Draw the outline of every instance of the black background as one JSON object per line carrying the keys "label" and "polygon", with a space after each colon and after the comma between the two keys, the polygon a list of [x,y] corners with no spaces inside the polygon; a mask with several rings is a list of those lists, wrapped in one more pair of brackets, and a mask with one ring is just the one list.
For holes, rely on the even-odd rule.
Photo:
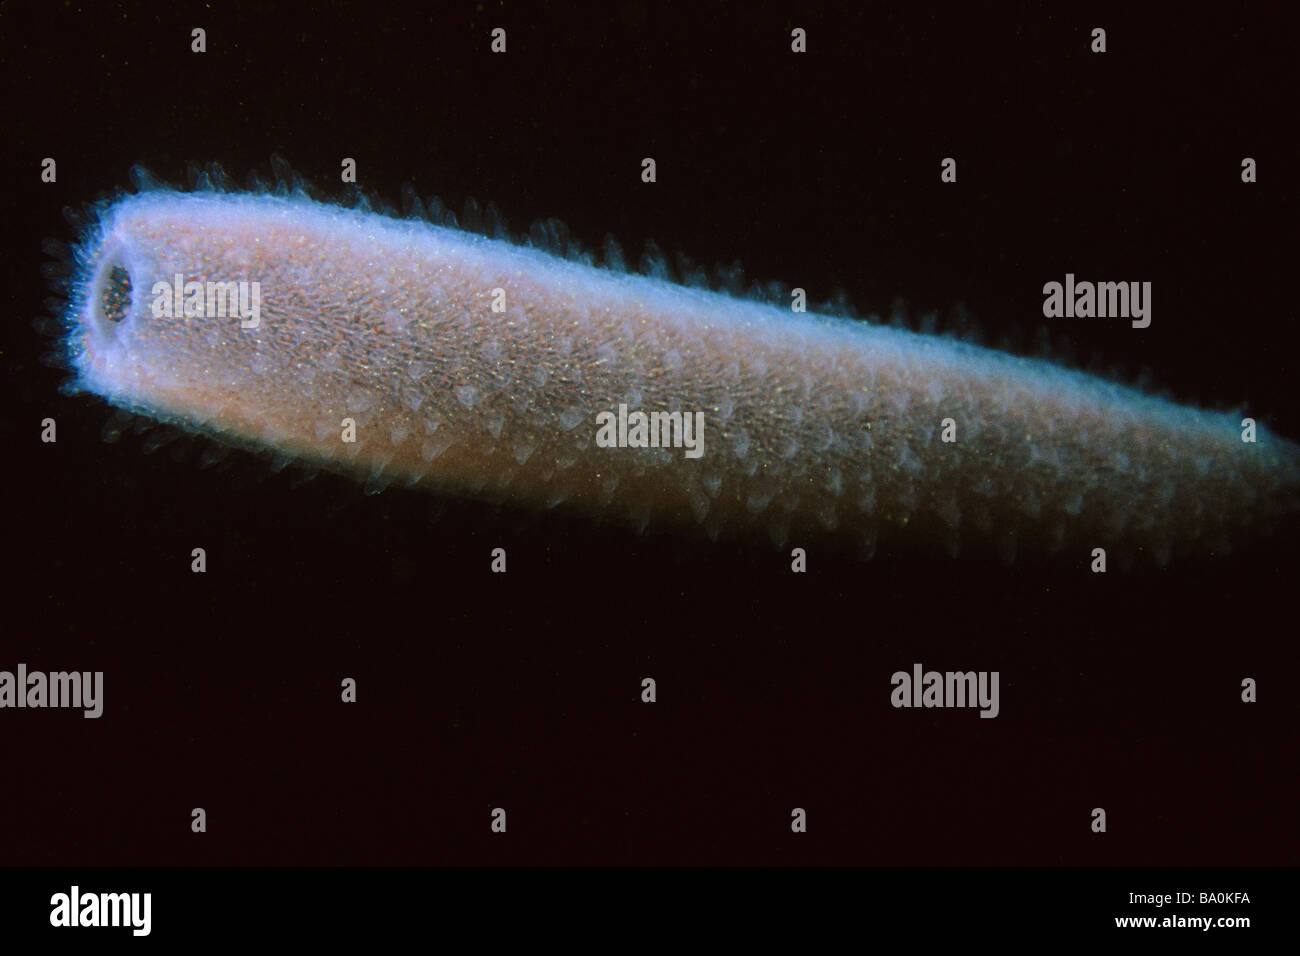
{"label": "black background", "polygon": [[[240,181],[276,153],[330,195],[343,157],[357,158],[361,186],[395,205],[405,184],[458,210],[468,195],[497,203],[516,232],[554,215],[591,248],[612,232],[634,263],[647,237],[710,267],[741,259],[748,277],[804,286],[815,300],[843,291],[861,312],[888,314],[899,295],[911,315],[969,309],[990,342],[1042,333],[1042,283],[1065,277],[1152,281],[1153,326],[1083,320],[1052,325],[1053,354],[1100,355],[1188,402],[1242,409],[1299,438],[1294,282],[1295,54],[1290,30],[1266,5],[1220,4],[1209,10],[1016,4],[980,11],[852,4],[531,4],[323,5],[281,14],[254,4],[57,5],[31,2],[4,7],[5,159],[5,556],[0,668],[104,670],[106,711],[97,722],[67,711],[0,711],[0,861],[20,864],[461,863],[1296,864],[1294,529],[1223,558],[1179,559],[1166,569],[1089,574],[1084,556],[1013,564],[885,553],[869,564],[813,551],[808,575],[793,575],[779,552],[537,517],[395,489],[370,497],[351,479],[284,470],[243,452],[202,468],[213,442],[140,425],[105,443],[115,416],[98,398],[59,394],[67,372],[44,364],[42,240],[76,241],[61,212],[128,187],[132,164],[182,183],[187,161],[217,161]],[[918,661],[938,669],[1000,670],[1002,715],[891,709],[889,675]],[[509,574],[489,574],[489,551],[508,548]],[[1092,27],[1107,28],[1110,53],[1087,51]],[[508,29],[508,54],[487,52],[494,26]],[[1258,159],[1260,182],[1240,183],[1241,157]],[[792,27],[808,29],[808,54],[789,53]],[[208,574],[189,573],[191,548],[207,548]],[[1244,676],[1259,680],[1260,703],[1239,702]],[[358,679],[359,703],[339,703],[342,678]],[[958,159],[958,183],[939,183],[942,157]],[[1110,832],[1090,833],[1090,810],[1106,807]],[[794,806],[808,809],[809,833],[789,832]],[[208,833],[190,833],[190,808],[207,809]],[[58,444],[39,442],[42,418],[58,420]],[[639,702],[644,676],[658,680],[659,703]],[[510,814],[506,836],[488,830],[495,806]],[[658,183],[640,182],[642,157],[658,160]],[[208,53],[189,52],[194,26],[207,29]],[[57,184],[39,182],[45,156],[58,159]]]}

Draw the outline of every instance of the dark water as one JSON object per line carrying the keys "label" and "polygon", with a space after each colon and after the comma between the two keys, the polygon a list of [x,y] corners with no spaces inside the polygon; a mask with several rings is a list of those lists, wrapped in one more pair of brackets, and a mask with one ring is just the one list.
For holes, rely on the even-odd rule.
{"label": "dark water", "polygon": [[[6,861],[18,863],[706,862],[1296,864],[1294,529],[1226,557],[1176,561],[1167,569],[1091,575],[1084,556],[1018,564],[887,554],[867,564],[813,551],[807,575],[791,575],[782,553],[603,529],[561,516],[538,518],[396,489],[368,497],[353,480],[283,471],[242,452],[204,469],[214,444],[148,429],[101,441],[112,413],[100,400],[59,394],[66,373],[43,365],[41,240],[75,240],[60,211],[127,187],[133,163],[183,183],[186,161],[216,161],[241,180],[277,153],[332,196],[343,156],[356,158],[363,187],[397,205],[405,185],[461,210],[467,196],[497,203],[516,232],[556,215],[590,248],[612,233],[635,263],[646,238],[711,268],[740,259],[749,278],[803,286],[818,301],[842,291],[861,313],[938,311],[941,329],[972,315],[989,343],[1050,334],[1052,355],[1099,356],[1187,401],[1241,409],[1300,439],[1294,275],[1294,57],[1279,23],[1240,9],[1183,19],[1022,4],[997,16],[746,4],[720,15],[629,2],[580,15],[463,7],[398,16],[362,5],[283,20],[259,10],[5,7],[4,70],[11,90],[5,173],[7,323],[3,342],[7,568],[0,668],[104,670],[106,715],[97,722],[59,711],[0,711]],[[1140,332],[1117,320],[1044,320],[1041,287],[1065,277],[1153,282],[1153,325]],[[935,670],[999,670],[1002,714],[890,708],[890,674],[919,662]],[[509,842],[488,832],[492,807],[508,810]],[[1091,27],[1107,27],[1110,53],[1088,53]],[[508,29],[505,57],[486,53],[492,27]],[[788,52],[792,26],[810,31],[806,56]],[[489,574],[491,548],[508,549],[509,573]],[[808,810],[809,833],[789,833],[791,808]],[[209,833],[190,834],[191,808],[207,809]],[[207,28],[207,54],[188,52],[192,27]],[[342,678],[358,680],[359,703],[339,703]],[[958,159],[958,183],[939,183],[944,156]],[[1109,832],[1089,832],[1091,808],[1107,809]],[[1258,160],[1259,183],[1240,182],[1242,157]],[[57,158],[58,183],[39,182],[43,157]],[[44,417],[57,419],[58,444],[38,441]],[[1259,681],[1259,703],[1239,701],[1244,677]],[[640,703],[641,678],[657,680],[658,703]],[[189,572],[193,547],[208,551],[207,574]],[[643,157],[657,159],[658,183],[640,182]]]}

